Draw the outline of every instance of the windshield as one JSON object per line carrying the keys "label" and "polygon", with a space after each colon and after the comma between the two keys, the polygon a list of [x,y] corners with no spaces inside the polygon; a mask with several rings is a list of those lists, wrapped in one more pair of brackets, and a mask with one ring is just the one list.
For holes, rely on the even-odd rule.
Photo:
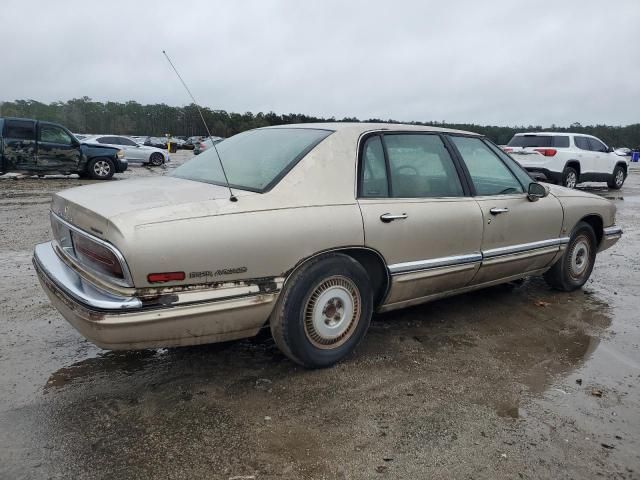
{"label": "windshield", "polygon": [[[328,130],[297,128],[268,128],[247,131],[226,139],[216,145],[221,158],[231,186],[237,188],[260,192],[268,190],[302,158],[321,141],[333,132]],[[224,176],[214,148],[209,148],[199,155],[176,169],[171,175],[175,177],[220,185],[225,185]]]}

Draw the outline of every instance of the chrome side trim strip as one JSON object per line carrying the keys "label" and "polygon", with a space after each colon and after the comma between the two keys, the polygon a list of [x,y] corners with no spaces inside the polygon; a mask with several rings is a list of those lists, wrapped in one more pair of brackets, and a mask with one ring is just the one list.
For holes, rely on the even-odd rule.
{"label": "chrome side trim strip", "polygon": [[569,237],[563,237],[559,238],[515,245],[491,249],[482,252],[484,258],[491,258],[504,255],[514,254],[547,247],[563,245],[568,243],[570,239]]}
{"label": "chrome side trim strip", "polygon": [[476,263],[482,261],[482,254],[479,252],[475,252],[470,254],[461,255],[424,260],[399,263],[390,265],[387,267],[392,275],[417,271],[441,267],[446,267],[470,263]]}
{"label": "chrome side trim strip", "polygon": [[622,235],[623,231],[621,227],[614,225],[613,226],[607,227],[603,229],[604,236],[607,237],[617,236]]}
{"label": "chrome side trim strip", "polygon": [[[476,252],[468,254],[424,260],[406,262],[388,265],[389,272],[394,275],[442,267],[448,267],[465,264],[481,262],[486,259],[537,250],[550,247],[565,245],[569,243],[570,237],[559,238],[533,242],[491,249],[481,252]],[[607,233],[607,229],[605,229],[605,235],[616,235],[619,233]],[[619,230],[620,234],[622,230],[617,227]]]}

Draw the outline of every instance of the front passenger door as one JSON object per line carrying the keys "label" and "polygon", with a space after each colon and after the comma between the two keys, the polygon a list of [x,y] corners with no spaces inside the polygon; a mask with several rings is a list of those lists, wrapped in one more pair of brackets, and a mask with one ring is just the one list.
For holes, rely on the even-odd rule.
{"label": "front passenger door", "polygon": [[69,172],[76,171],[80,158],[80,151],[78,143],[66,130],[57,125],[40,122],[38,130],[38,151],[37,164],[38,170],[54,170],[64,172]]}
{"label": "front passenger door", "polygon": [[413,133],[378,133],[365,140],[360,155],[360,181],[358,202],[362,212],[365,234],[365,245],[378,251],[385,259],[392,278],[389,292],[383,310],[419,303],[437,294],[463,287],[472,279],[480,264],[480,247],[482,236],[482,216],[478,205],[466,192],[456,163],[439,134]]}
{"label": "front passenger door", "polygon": [[463,160],[473,185],[476,200],[481,209],[484,223],[484,230],[481,249],[483,257],[482,265],[471,283],[475,285],[516,276],[541,269],[549,265],[566,241],[561,236],[563,213],[560,203],[552,194],[534,201],[529,200],[526,191],[532,180],[515,162],[497,148],[478,137],[452,136],[450,138]]}

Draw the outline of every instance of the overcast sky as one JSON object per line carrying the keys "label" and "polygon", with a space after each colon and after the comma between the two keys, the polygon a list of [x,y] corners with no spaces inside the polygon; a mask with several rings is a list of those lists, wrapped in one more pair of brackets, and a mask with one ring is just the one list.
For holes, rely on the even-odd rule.
{"label": "overcast sky", "polygon": [[341,118],[345,116],[391,118],[401,120],[464,122],[505,125],[592,123],[625,124],[640,122],[640,0],[562,1],[427,1],[423,0],[363,1],[332,0],[184,1],[67,1],[3,0],[0,9],[0,101],[31,98],[46,102],[88,96],[92,99],[185,105],[189,98],[160,51],[166,49],[200,103],[211,108],[237,112],[303,113]]}

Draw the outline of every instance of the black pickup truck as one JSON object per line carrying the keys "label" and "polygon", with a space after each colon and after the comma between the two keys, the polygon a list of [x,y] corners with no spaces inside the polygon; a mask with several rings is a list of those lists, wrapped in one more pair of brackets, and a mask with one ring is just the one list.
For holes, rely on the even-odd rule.
{"label": "black pickup truck", "polygon": [[68,174],[75,173],[84,178],[109,179],[116,173],[124,172],[129,164],[124,158],[124,152],[116,148],[97,145],[84,144],[77,140],[70,131],[58,124],[30,119],[12,118],[0,118],[0,174],[11,172],[18,172],[41,175],[56,173]]}

